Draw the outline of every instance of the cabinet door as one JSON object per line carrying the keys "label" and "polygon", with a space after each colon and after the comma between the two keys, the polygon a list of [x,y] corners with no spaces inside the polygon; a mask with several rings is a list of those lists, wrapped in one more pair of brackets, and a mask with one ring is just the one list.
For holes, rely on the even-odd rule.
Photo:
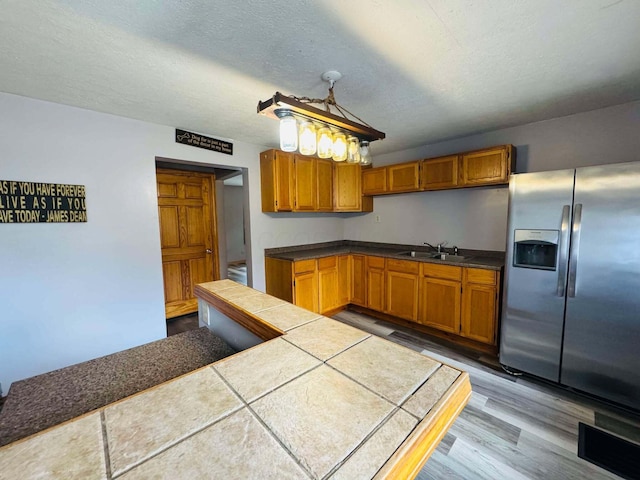
{"label": "cabinet door", "polygon": [[316,203],[316,211],[333,211],[333,160],[315,159],[316,165],[316,171],[317,185],[316,192],[317,196]]}
{"label": "cabinet door", "polygon": [[316,195],[317,187],[317,178],[316,163],[314,157],[307,157],[299,155],[295,155],[294,160],[294,196],[295,200],[294,207],[294,211],[312,211],[317,209],[317,199]]}
{"label": "cabinet door", "polygon": [[387,169],[382,167],[362,170],[362,191],[363,195],[372,195],[386,193],[387,191]]}
{"label": "cabinet door", "polygon": [[333,256],[318,259],[318,309],[321,314],[335,309],[339,307],[339,277],[337,257]]}
{"label": "cabinet door", "polygon": [[317,275],[315,271],[311,272],[296,274],[294,280],[294,303],[298,306],[314,312],[318,312],[318,296]]}
{"label": "cabinet door", "polygon": [[351,303],[361,306],[366,307],[367,303],[366,295],[367,289],[367,281],[366,258],[364,255],[353,254],[351,257],[351,279],[352,277],[351,286]]}
{"label": "cabinet door", "polygon": [[385,281],[384,258],[380,257],[373,257],[369,256],[367,259],[367,307],[373,310],[383,312],[385,307],[384,303],[385,297]]}
{"label": "cabinet door", "polygon": [[498,296],[499,272],[489,270],[470,268],[465,268],[462,301],[461,335],[480,342],[495,345],[497,340]]}
{"label": "cabinet door", "polygon": [[508,183],[510,171],[509,164],[510,149],[503,146],[498,148],[483,150],[469,153],[461,155],[461,181],[462,185],[467,186]]}
{"label": "cabinet door", "polygon": [[465,284],[463,295],[463,307],[461,331],[461,335],[474,340],[495,345],[496,341],[496,301],[497,293],[495,287],[485,285],[469,284]]}
{"label": "cabinet door", "polygon": [[260,158],[261,192],[262,208],[262,212],[293,211],[293,189],[294,185],[293,174],[293,154],[276,150],[269,150],[261,153]]}
{"label": "cabinet door", "polygon": [[459,167],[459,157],[456,155],[444,157],[424,160],[422,164],[421,177],[421,190],[432,190],[452,188],[458,187]]}
{"label": "cabinet door", "polygon": [[334,188],[334,211],[361,211],[362,199],[361,176],[361,168],[359,164],[352,164],[343,162],[333,164],[334,178],[333,186]]}
{"label": "cabinet door", "polygon": [[431,327],[448,332],[458,334],[460,326],[461,283],[455,281],[429,277],[422,277],[420,288],[420,311],[418,322]]}
{"label": "cabinet door", "polygon": [[418,315],[418,302],[419,278],[417,274],[392,271],[386,271],[386,313],[401,318],[412,321],[417,321]]}
{"label": "cabinet door", "polygon": [[351,255],[340,255],[338,258],[338,302],[339,306],[344,306],[349,304],[351,300]]}
{"label": "cabinet door", "polygon": [[410,192],[419,190],[420,172],[419,173],[420,162],[414,162],[395,165],[391,165],[387,167],[388,188],[388,192]]}

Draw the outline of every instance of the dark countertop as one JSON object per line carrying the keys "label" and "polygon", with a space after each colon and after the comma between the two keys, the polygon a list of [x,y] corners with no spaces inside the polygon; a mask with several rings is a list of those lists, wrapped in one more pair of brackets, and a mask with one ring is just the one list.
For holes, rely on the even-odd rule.
{"label": "dark countertop", "polygon": [[[429,263],[476,268],[481,268],[500,271],[504,266],[505,252],[465,249],[459,249],[459,255],[466,257],[460,261],[451,261],[425,257],[413,257],[400,253],[409,251],[426,252],[431,252],[430,247],[411,245],[378,243],[374,242],[364,242],[348,240],[296,246],[265,249],[265,257],[294,261],[319,258],[336,255],[353,253]],[[451,253],[451,248],[445,248],[447,253]]]}

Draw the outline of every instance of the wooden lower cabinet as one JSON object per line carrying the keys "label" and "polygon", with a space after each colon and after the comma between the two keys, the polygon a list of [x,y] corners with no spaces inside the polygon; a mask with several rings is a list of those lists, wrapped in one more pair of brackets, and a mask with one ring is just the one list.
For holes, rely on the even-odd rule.
{"label": "wooden lower cabinet", "polygon": [[300,260],[295,262],[267,257],[265,261],[266,279],[266,292],[303,308],[322,314],[336,310],[349,304],[351,300],[351,255],[344,255],[324,257],[317,259]]}
{"label": "wooden lower cabinet", "polygon": [[385,311],[385,258],[383,257],[367,256],[366,282],[367,290],[367,308],[378,311],[383,312]]}
{"label": "wooden lower cabinet", "polygon": [[340,255],[337,257],[338,269],[338,306],[340,307],[348,305],[351,301],[351,289],[352,267],[351,255]]}
{"label": "wooden lower cabinet", "polygon": [[436,278],[424,277],[421,280],[420,313],[418,321],[419,323],[448,332],[458,334],[460,325],[461,284],[458,282]]}
{"label": "wooden lower cabinet", "polygon": [[419,264],[416,262],[392,259],[387,259],[386,266],[386,276],[385,280],[386,286],[385,313],[414,322],[418,320]]}
{"label": "wooden lower cabinet", "polygon": [[303,308],[322,314],[335,311],[349,304],[357,305],[378,312],[472,340],[471,345],[475,342],[493,346],[497,345],[499,309],[500,272],[494,270],[429,263],[359,254],[346,254],[292,262],[270,258],[266,258],[266,279],[267,293],[291,302]]}
{"label": "wooden lower cabinet", "polygon": [[366,255],[352,254],[351,257],[351,298],[350,303],[364,307],[367,307],[367,274]]}
{"label": "wooden lower cabinet", "polygon": [[467,338],[484,343],[497,345],[497,330],[499,282],[499,272],[480,269],[466,268],[464,274],[461,327],[460,334]]}
{"label": "wooden lower cabinet", "polygon": [[419,323],[451,333],[459,334],[460,328],[462,267],[434,264],[422,264],[421,269],[420,296],[420,314],[418,319]]}
{"label": "wooden lower cabinet", "polygon": [[312,260],[294,261],[293,302],[294,304],[314,312],[318,312],[318,279],[316,269],[316,259]]}
{"label": "wooden lower cabinet", "polygon": [[317,273],[318,283],[318,312],[322,314],[334,310],[340,306],[339,291],[339,281],[338,256],[332,256],[317,259],[318,267]]}

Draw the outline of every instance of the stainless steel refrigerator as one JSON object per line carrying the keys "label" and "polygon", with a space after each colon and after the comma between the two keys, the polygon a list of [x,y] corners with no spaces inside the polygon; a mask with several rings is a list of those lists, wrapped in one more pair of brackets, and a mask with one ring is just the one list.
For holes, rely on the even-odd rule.
{"label": "stainless steel refrigerator", "polygon": [[501,329],[500,362],[507,367],[560,383],[640,411],[640,162],[565,170],[511,175],[510,188],[504,299]]}

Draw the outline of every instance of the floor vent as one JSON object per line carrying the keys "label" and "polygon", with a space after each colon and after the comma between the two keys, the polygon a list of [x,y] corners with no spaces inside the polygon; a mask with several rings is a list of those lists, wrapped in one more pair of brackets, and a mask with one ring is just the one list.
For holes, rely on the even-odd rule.
{"label": "floor vent", "polygon": [[586,424],[580,422],[579,427],[578,450],[578,456],[627,480],[640,480],[640,445],[626,440]]}

